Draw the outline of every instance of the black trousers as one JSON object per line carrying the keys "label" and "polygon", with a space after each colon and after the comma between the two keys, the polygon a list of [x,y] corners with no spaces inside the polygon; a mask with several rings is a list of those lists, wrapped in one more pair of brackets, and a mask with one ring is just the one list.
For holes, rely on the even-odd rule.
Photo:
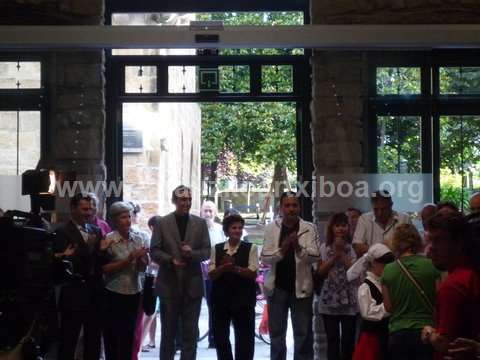
{"label": "black trousers", "polygon": [[[327,356],[328,360],[352,360],[355,342],[356,322],[356,316],[344,315],[327,315],[323,314],[324,325],[327,338]],[[339,331],[341,326],[341,332]]]}
{"label": "black trousers", "polygon": [[421,330],[415,330],[401,330],[396,332],[390,333],[389,340],[389,349],[390,359],[395,360],[431,360],[433,357],[433,350],[431,346],[424,344],[421,340]]}
{"label": "black trousers", "polygon": [[[212,313],[214,330],[214,338],[218,360],[251,360],[254,358],[255,314],[255,310],[254,306],[249,306],[233,308],[228,306],[228,304],[221,304],[214,302],[212,305]],[[229,339],[230,335],[230,324],[233,323],[235,339],[235,357],[233,357],[231,344]]]}
{"label": "black trousers", "polygon": [[105,352],[106,360],[131,360],[133,351],[133,344],[140,297],[140,293],[131,295],[125,295],[116,293],[106,290],[105,300],[106,304],[104,327],[104,334]]}
{"label": "black trousers", "polygon": [[101,333],[102,325],[101,316],[99,310],[95,308],[83,311],[65,310],[60,313],[61,318],[60,331],[60,344],[58,354],[58,359],[67,360],[74,360],[76,347],[82,326],[84,331],[84,360],[98,360],[100,356],[101,342]]}

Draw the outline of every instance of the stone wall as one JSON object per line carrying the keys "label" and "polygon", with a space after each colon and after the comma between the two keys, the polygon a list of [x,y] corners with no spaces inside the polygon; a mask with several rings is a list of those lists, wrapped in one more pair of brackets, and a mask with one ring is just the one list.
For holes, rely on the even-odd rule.
{"label": "stone wall", "polygon": [[[50,167],[63,172],[75,172],[77,180],[91,181],[104,180],[106,175],[104,161],[105,123],[105,99],[104,56],[103,51],[72,51],[45,51],[47,72],[46,87],[49,102],[47,113],[48,132],[47,137],[48,150],[46,156],[40,160],[39,167]],[[103,25],[104,5],[103,0],[8,0],[0,3],[0,25]],[[68,199],[57,199],[58,219],[63,219],[68,211]]]}
{"label": "stone wall", "polygon": [[[367,92],[368,80],[367,75],[368,65],[366,52],[356,51],[314,51],[311,61],[313,73],[312,96],[313,100],[311,105],[312,121],[312,132],[314,167],[314,175],[318,178],[321,174],[338,173],[357,173],[366,171],[368,163],[366,156],[367,140],[366,133],[368,96]],[[331,0],[311,0],[312,24],[435,24],[458,23],[480,23],[480,7],[476,0]],[[317,211],[319,202],[314,200],[315,218],[324,220],[328,216]]]}

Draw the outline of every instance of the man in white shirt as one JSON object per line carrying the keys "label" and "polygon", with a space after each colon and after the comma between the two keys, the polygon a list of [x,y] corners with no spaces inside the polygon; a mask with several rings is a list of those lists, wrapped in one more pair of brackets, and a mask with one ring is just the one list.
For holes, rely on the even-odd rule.
{"label": "man in white shirt", "polygon": [[390,193],[385,190],[379,190],[372,193],[371,202],[373,211],[364,214],[360,216],[353,238],[353,246],[358,258],[368,251],[369,247],[377,243],[383,243],[390,247],[391,236],[398,225],[405,223],[412,223],[408,215],[393,210],[393,202]]}
{"label": "man in white shirt", "polygon": [[283,217],[272,222],[265,228],[264,241],[261,257],[262,262],[271,266],[266,278],[264,285],[268,297],[269,311],[270,348],[271,360],[286,360],[286,334],[289,309],[291,314],[294,337],[294,360],[311,360],[313,356],[312,311],[313,280],[312,275],[312,264],[319,260],[319,251],[317,230],[313,224],[305,221],[299,217],[300,205],[297,195],[292,192],[285,192],[280,198],[280,209]]}

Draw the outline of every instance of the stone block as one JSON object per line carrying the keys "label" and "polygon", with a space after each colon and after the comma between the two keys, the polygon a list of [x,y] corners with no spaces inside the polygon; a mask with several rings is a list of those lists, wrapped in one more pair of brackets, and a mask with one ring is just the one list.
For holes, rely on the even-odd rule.
{"label": "stone block", "polygon": [[76,64],[72,63],[65,67],[64,72],[64,86],[85,87],[102,87],[104,84],[104,71],[103,66],[96,64]]}
{"label": "stone block", "polygon": [[104,0],[71,0],[71,4],[70,11],[75,14],[87,16],[93,16],[102,17],[104,14]]}
{"label": "stone block", "polygon": [[70,91],[59,94],[57,102],[57,108],[61,110],[70,110],[77,109],[81,107],[94,107],[103,108],[105,105],[105,100],[104,91],[101,89],[90,88],[88,89],[79,89],[74,92]]}
{"label": "stone block", "polygon": [[90,128],[103,129],[105,125],[105,112],[102,110],[91,108],[93,109],[81,109],[61,112],[57,114],[55,119],[57,127],[60,129],[65,128],[69,128],[79,130],[87,129]]}
{"label": "stone block", "polygon": [[104,132],[97,129],[87,129],[82,131],[81,134],[77,134],[75,129],[58,129],[57,134],[57,141],[55,151],[58,159],[83,159],[99,161],[104,159],[104,148],[103,144],[104,138]]}
{"label": "stone block", "polygon": [[331,142],[317,143],[314,144],[314,163],[316,168],[340,168],[361,166],[362,162],[362,148],[361,143],[356,142],[336,141]]}

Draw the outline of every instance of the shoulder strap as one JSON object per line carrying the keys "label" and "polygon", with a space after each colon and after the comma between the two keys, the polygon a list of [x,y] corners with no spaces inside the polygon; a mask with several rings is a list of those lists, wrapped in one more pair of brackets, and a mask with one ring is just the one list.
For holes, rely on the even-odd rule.
{"label": "shoulder strap", "polygon": [[403,272],[409,279],[415,287],[420,294],[423,299],[428,307],[430,311],[434,312],[434,307],[431,301],[426,294],[423,288],[416,280],[401,261],[400,259],[397,259],[397,262]]}
{"label": "shoulder strap", "polygon": [[376,301],[377,305],[383,303],[383,296],[381,292],[373,282],[368,279],[365,279],[364,281],[365,285],[366,283],[369,287],[372,298]]}

